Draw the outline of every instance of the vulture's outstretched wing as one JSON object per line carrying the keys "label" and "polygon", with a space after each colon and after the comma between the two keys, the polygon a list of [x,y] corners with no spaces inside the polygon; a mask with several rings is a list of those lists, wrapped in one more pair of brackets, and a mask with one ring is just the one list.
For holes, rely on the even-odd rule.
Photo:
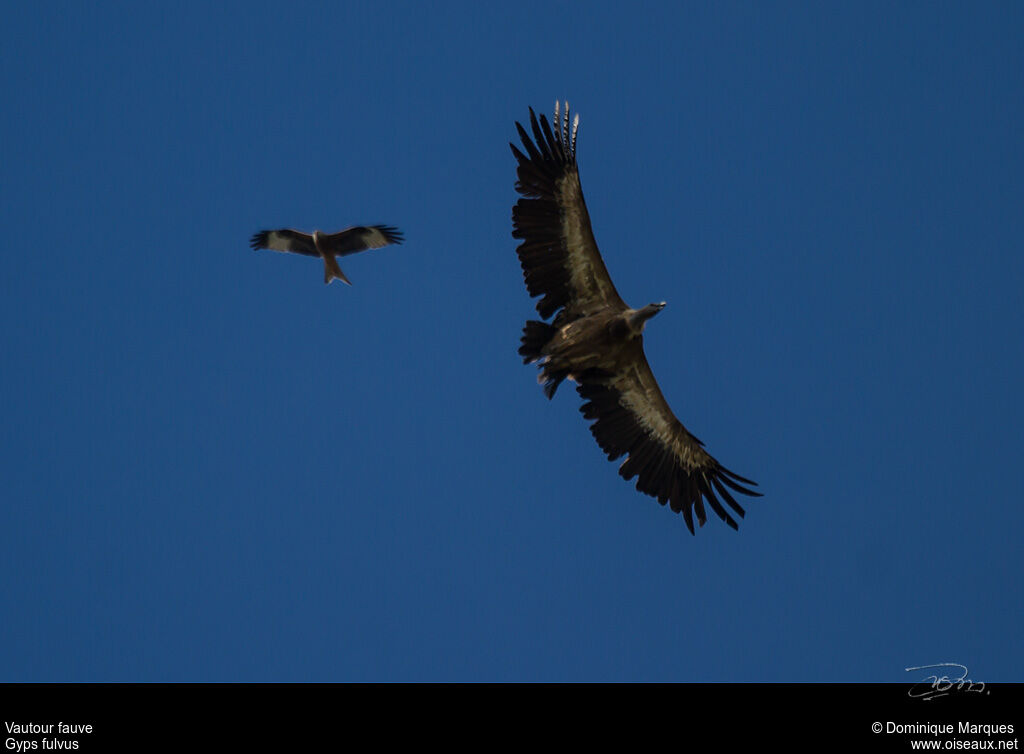
{"label": "vulture's outstretched wing", "polygon": [[523,239],[517,250],[530,296],[544,296],[537,304],[537,310],[544,319],[564,308],[572,316],[584,316],[607,306],[621,310],[627,308],[615,288],[604,264],[594,238],[579,179],[575,149],[578,115],[570,127],[568,103],[562,119],[556,102],[554,132],[543,114],[538,119],[531,107],[530,114],[533,141],[520,123],[515,123],[527,154],[510,144],[518,163],[516,189],[522,196],[513,208],[513,237]]}
{"label": "vulture's outstretched wing", "polygon": [[751,496],[762,495],[742,485],[757,485],[722,466],[704,450],[702,442],[687,431],[671,410],[660,390],[644,354],[640,338],[634,341],[632,357],[626,366],[615,373],[594,372],[581,375],[577,391],[587,401],[580,409],[585,418],[594,422],[589,429],[610,460],[629,455],[619,468],[620,475],[628,480],[637,475],[636,489],[657,499],[662,504],[668,503],[673,511],[682,513],[689,532],[694,533],[693,514],[694,509],[700,526],[706,522],[705,500],[719,517],[736,530],[738,524],[723,505],[722,500],[742,518],[745,511],[735,500],[729,490]]}
{"label": "vulture's outstretched wing", "polygon": [[401,244],[403,240],[403,235],[397,228],[383,225],[359,226],[348,228],[339,232],[321,237],[321,244],[328,251],[339,256],[343,256],[371,249],[380,248],[390,244]]}
{"label": "vulture's outstretched wing", "polygon": [[264,230],[253,235],[250,241],[251,249],[267,249],[284,252],[291,252],[316,257],[320,257],[311,235],[300,231],[289,229],[280,229],[278,230]]}

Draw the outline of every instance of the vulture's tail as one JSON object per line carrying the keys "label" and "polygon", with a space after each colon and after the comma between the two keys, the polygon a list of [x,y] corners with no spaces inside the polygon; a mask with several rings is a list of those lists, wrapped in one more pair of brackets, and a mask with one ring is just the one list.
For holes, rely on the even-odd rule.
{"label": "vulture's tail", "polygon": [[524,357],[524,363],[528,364],[542,358],[542,351],[544,347],[556,333],[556,328],[544,322],[531,320],[526,323],[521,340],[522,344],[518,351],[520,355]]}
{"label": "vulture's tail", "polygon": [[329,284],[335,278],[351,286],[351,281],[347,278],[339,266],[335,257],[330,255],[323,256],[325,267],[325,284]]}
{"label": "vulture's tail", "polygon": [[540,374],[537,379],[543,386],[545,395],[549,398],[553,398],[558,386],[568,376],[569,372],[565,370],[554,369],[543,353],[543,349],[557,333],[557,328],[544,322],[530,320],[526,323],[521,340],[522,344],[518,353],[524,357],[524,363],[542,361]]}

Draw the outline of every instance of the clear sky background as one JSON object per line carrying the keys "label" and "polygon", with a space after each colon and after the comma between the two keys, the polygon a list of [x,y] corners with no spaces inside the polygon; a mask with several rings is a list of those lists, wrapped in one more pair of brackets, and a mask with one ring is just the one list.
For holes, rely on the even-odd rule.
{"label": "clear sky background", "polygon": [[[978,681],[1024,681],[1024,500],[1021,495],[1024,355],[1024,7],[1017,3],[231,3],[138,4],[8,3],[0,52],[3,262],[0,391],[0,679],[7,681],[209,681],[458,680],[907,681],[906,666],[957,661]],[[692,537],[681,519],[619,478],[590,435],[570,385],[549,403],[516,353],[522,321],[534,317],[511,239],[515,123],[559,98],[580,112],[579,164],[596,236],[621,295],[633,305],[669,302],[647,329],[646,354],[674,411],[723,464],[761,484],[737,533],[714,517]],[[324,285],[318,260],[248,249],[249,235],[263,228],[335,229],[370,222],[400,226],[408,242],[341,262],[355,286]]]}

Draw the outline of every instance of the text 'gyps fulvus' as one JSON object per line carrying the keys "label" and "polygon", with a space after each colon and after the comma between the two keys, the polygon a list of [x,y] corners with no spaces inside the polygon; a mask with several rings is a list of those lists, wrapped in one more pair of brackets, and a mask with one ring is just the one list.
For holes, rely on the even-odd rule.
{"label": "text 'gyps fulvus'", "polygon": [[390,244],[400,244],[403,240],[402,233],[393,227],[381,225],[369,226],[355,226],[329,235],[316,230],[312,234],[290,229],[264,230],[252,236],[250,244],[253,249],[267,249],[284,252],[289,252],[322,258],[325,266],[325,285],[336,278],[351,286],[351,282],[344,274],[337,262],[336,257],[349,255],[370,249],[380,248]]}
{"label": "text 'gyps fulvus'", "polygon": [[510,145],[518,162],[516,190],[522,195],[513,208],[513,237],[523,240],[517,250],[530,296],[542,296],[536,308],[544,320],[554,316],[553,322],[528,321],[519,351],[525,363],[538,362],[545,393],[550,399],[565,377],[576,381],[578,394],[587,402],[580,409],[586,419],[593,421],[590,430],[610,460],[628,455],[618,471],[627,480],[638,477],[636,488],[681,513],[692,534],[694,510],[700,526],[706,522],[705,500],[719,517],[735,529],[737,524],[722,502],[742,517],[745,513],[730,491],[760,497],[745,485],[757,485],[725,468],[703,449],[703,444],[680,423],[663,397],[643,351],[642,332],[647,321],[664,308],[664,302],[632,310],[620,298],[599,253],[583,197],[576,160],[577,115],[570,125],[568,103],[561,118],[556,102],[553,130],[543,114],[539,120],[530,108],[533,140],[520,123],[515,123],[526,153]]}

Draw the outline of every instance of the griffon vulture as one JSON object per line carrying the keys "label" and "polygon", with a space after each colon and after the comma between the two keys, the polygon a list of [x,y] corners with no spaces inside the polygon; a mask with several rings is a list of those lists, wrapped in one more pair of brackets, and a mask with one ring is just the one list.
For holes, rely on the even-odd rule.
{"label": "griffon vulture", "polygon": [[565,377],[577,383],[576,391],[586,401],[580,408],[597,442],[611,461],[627,455],[618,472],[627,480],[637,477],[636,489],[681,513],[692,534],[694,511],[699,525],[706,523],[705,503],[734,530],[738,525],[726,507],[742,517],[745,511],[734,499],[733,492],[756,497],[755,483],[723,467],[677,419],[662,394],[644,354],[642,333],[648,320],[663,309],[664,301],[633,310],[620,298],[599,253],[583,197],[576,159],[576,143],[579,115],[570,123],[568,103],[562,116],[556,103],[553,126],[530,110],[531,137],[520,123],[515,123],[525,152],[510,144],[518,164],[516,189],[521,196],[513,208],[513,237],[522,240],[517,249],[529,295],[542,297],[536,307],[543,319],[554,317],[553,322],[527,321],[519,350],[526,363],[537,362],[545,394],[551,398]]}
{"label": "griffon vulture", "polygon": [[324,259],[326,285],[336,278],[347,284],[352,285],[337,263],[336,257],[349,255],[369,249],[375,249],[391,244],[400,244],[403,240],[402,233],[393,227],[381,225],[351,227],[333,234],[326,234],[316,230],[312,234],[290,229],[264,230],[252,236],[250,244],[253,249],[269,249],[277,251],[296,253]]}

